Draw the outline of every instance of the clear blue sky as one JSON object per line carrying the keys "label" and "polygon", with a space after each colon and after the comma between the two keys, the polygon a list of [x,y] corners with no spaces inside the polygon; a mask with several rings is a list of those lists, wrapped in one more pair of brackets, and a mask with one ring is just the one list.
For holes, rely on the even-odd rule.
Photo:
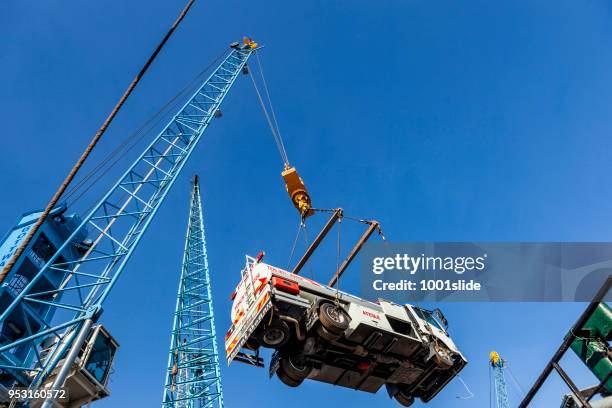
{"label": "clear blue sky", "polygon": [[[200,0],[108,132],[92,163],[119,143],[230,43],[247,33],[267,46],[262,56],[290,159],[302,172],[319,207],[343,206],[349,214],[380,219],[390,241],[426,240],[609,241],[612,236],[610,162],[612,119],[612,34],[609,1],[576,2],[400,1],[360,1],[252,2]],[[223,119],[214,122],[164,205],[106,305],[103,321],[122,345],[111,385],[113,395],[96,407],[151,407],[160,403],[186,220],[191,174],[201,175],[218,330],[223,335],[229,323],[229,296],[239,276],[244,254],[266,249],[270,263],[285,264],[297,224],[278,173],[282,168],[250,83],[242,77],[225,103]],[[7,230],[20,213],[44,206],[81,151],[183,5],[184,1],[121,1],[87,2],[70,0],[35,2],[8,0],[0,4],[0,116],[2,120],[0,229]],[[467,401],[455,397],[466,394],[456,380],[431,403],[431,407],[487,407],[490,392],[486,358],[492,348],[507,358],[523,387],[530,385],[585,305],[577,304],[443,304],[453,336],[470,361],[462,376],[476,395]],[[396,406],[382,391],[376,396],[307,381],[300,389],[289,389],[263,371],[237,364],[222,370],[227,407],[285,405],[293,407]],[[557,406],[564,389],[556,379],[547,384],[535,407]],[[595,379],[569,355],[565,363],[583,387]],[[112,180],[111,176],[74,208],[87,207]],[[342,281],[344,290],[359,289],[358,275],[355,270]],[[316,272],[322,278],[330,275],[330,259],[325,270]]]}

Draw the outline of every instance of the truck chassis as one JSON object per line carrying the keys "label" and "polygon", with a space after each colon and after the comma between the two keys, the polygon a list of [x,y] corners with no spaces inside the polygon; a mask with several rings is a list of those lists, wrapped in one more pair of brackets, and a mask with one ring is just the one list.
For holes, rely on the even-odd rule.
{"label": "truck chassis", "polygon": [[240,282],[232,297],[232,325],[225,338],[228,365],[234,360],[260,367],[265,366],[259,354],[261,347],[275,349],[269,367],[270,376],[276,375],[286,386],[297,387],[307,378],[375,394],[384,384],[390,397],[395,398],[402,406],[411,406],[417,397],[426,403],[437,395],[467,363],[449,336],[441,321],[446,321],[442,315],[411,305],[400,305],[381,299],[374,303],[267,264],[249,256]]}

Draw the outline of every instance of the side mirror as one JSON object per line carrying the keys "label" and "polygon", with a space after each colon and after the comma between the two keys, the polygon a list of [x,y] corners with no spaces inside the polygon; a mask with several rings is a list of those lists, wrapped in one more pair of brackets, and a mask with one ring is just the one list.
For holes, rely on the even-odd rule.
{"label": "side mirror", "polygon": [[443,324],[446,329],[448,329],[448,322],[441,310],[438,308],[436,308],[433,312],[433,313],[438,320]]}

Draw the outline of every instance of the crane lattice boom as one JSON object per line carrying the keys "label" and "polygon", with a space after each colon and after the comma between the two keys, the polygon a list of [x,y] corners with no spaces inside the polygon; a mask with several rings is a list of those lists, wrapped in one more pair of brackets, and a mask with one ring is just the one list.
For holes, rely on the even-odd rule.
{"label": "crane lattice boom", "polygon": [[[99,317],[104,303],[126,264],[207,127],[210,123],[237,77],[256,48],[251,44],[239,45],[235,43],[215,70],[146,149],[55,252],[47,260],[34,276],[25,280],[18,290],[6,291],[11,300],[0,316],[0,328],[8,327],[16,321],[24,322],[25,330],[16,331],[14,337],[0,339],[0,374],[14,379],[16,385],[38,388],[43,383],[62,359],[70,360],[69,350],[80,348],[81,334]],[[49,349],[44,349],[41,343],[50,336],[56,336],[60,339]],[[75,242],[83,242],[78,249],[78,257],[74,257]],[[82,235],[89,235],[92,240],[82,241]]]}

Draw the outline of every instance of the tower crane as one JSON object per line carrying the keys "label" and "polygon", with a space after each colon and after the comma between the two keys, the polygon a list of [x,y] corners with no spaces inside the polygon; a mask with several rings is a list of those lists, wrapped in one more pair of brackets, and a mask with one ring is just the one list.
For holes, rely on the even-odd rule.
{"label": "tower crane", "polygon": [[[66,207],[56,207],[28,245],[22,257],[16,262],[0,290],[0,396],[5,398],[16,386],[32,390],[56,389],[72,386],[69,399],[80,398],[77,403],[86,403],[109,395],[106,387],[113,357],[118,345],[103,327],[98,324],[104,303],[123,272],[129,260],[213,117],[220,117],[220,107],[239,74],[248,72],[246,63],[259,46],[248,38],[242,43],[233,43],[220,63],[178,112],[88,214],[82,217],[66,214]],[[25,215],[7,236],[0,247],[0,262],[10,255],[41,214],[31,213]],[[49,392],[41,406],[49,408],[57,396]],[[302,203],[305,198],[294,198],[293,189],[304,186],[299,183],[287,189],[294,202]],[[28,402],[21,402],[11,397],[14,405],[28,406]],[[84,390],[82,383],[90,384]]]}
{"label": "tower crane", "polygon": [[495,408],[510,408],[507,386],[505,375],[506,362],[504,361],[496,351],[492,351],[489,356],[490,369],[493,373],[494,391]]}
{"label": "tower crane", "polygon": [[170,345],[170,350],[163,397],[162,408],[223,408],[223,398],[219,362],[219,354],[216,340],[215,323],[203,220],[202,206],[198,180],[195,175],[191,196],[189,216],[182,266]]}

